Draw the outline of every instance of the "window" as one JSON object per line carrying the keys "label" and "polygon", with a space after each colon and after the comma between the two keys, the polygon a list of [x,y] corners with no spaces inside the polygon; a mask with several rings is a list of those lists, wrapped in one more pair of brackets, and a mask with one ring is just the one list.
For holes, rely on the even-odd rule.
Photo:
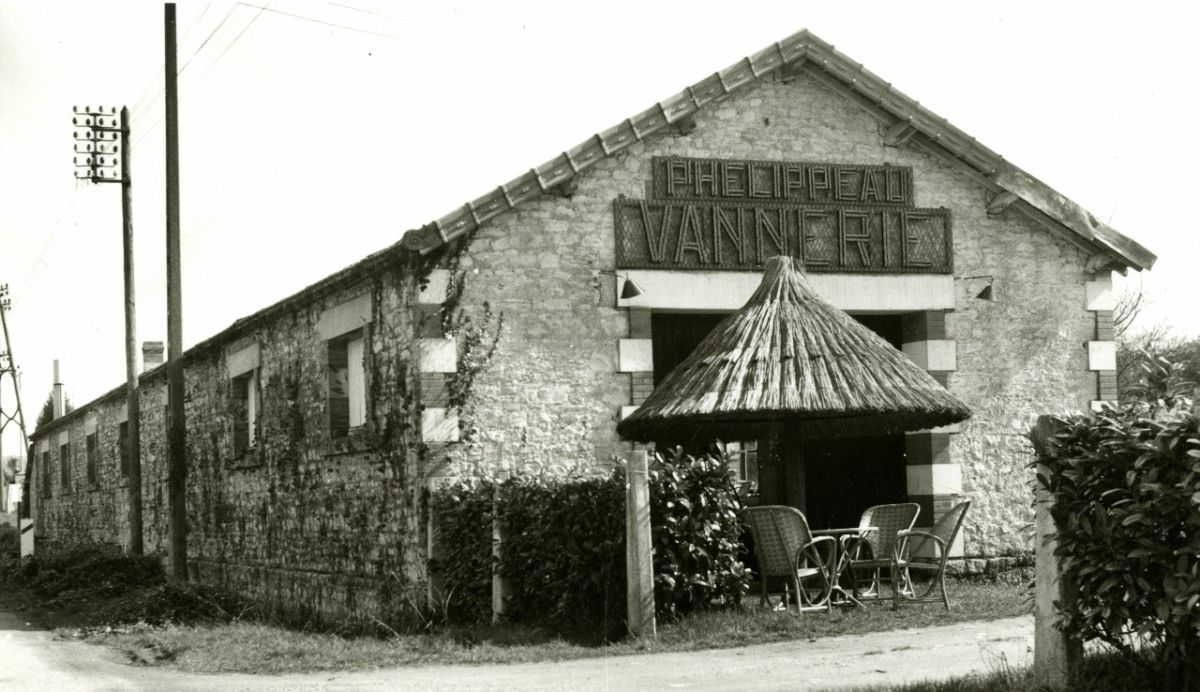
{"label": "window", "polygon": [[50,455],[49,451],[43,451],[41,458],[42,494],[42,498],[52,498],[52,474],[50,466]]}
{"label": "window", "polygon": [[362,329],[348,334],[328,342],[328,407],[331,437],[346,437],[350,430],[364,425],[366,421],[365,341]]}
{"label": "window", "polygon": [[62,490],[64,494],[70,491],[70,472],[71,468],[70,457],[70,447],[69,442],[60,445],[60,465]]}
{"label": "window", "polygon": [[118,450],[120,465],[121,476],[126,478],[129,474],[130,451],[129,446],[129,429],[127,420],[119,423],[118,434]]}
{"label": "window", "polygon": [[253,369],[248,372],[232,379],[232,405],[234,420],[233,427],[234,455],[239,455],[255,446],[258,435],[257,427],[260,408],[260,395],[257,369]]}
{"label": "window", "polygon": [[87,479],[89,486],[95,486],[97,483],[97,464],[98,460],[97,441],[97,436],[94,432],[86,436]]}
{"label": "window", "polygon": [[757,473],[758,469],[757,450],[757,440],[730,442],[725,444],[725,453],[727,462],[735,472],[737,482],[757,486]]}

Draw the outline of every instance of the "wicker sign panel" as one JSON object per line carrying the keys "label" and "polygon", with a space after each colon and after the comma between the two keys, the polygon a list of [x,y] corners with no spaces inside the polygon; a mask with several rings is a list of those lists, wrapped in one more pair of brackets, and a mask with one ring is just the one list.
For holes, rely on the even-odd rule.
{"label": "wicker sign panel", "polygon": [[759,270],[768,257],[787,254],[800,260],[809,272],[950,273],[953,268],[949,212],[945,209],[922,209],[912,207],[911,169],[896,167],[697,159],[655,158],[651,201],[620,198],[615,203],[615,224],[618,268],[722,270]]}
{"label": "wicker sign panel", "polygon": [[660,200],[756,200],[827,204],[876,204],[911,207],[913,203],[911,177],[911,168],[904,167],[748,160],[733,160],[656,157],[653,161],[653,198]]}

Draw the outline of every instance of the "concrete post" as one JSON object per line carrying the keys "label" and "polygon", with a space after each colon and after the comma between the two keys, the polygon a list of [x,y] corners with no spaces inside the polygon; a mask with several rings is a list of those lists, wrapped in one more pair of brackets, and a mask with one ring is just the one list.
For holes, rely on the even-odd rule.
{"label": "concrete post", "polygon": [[656,637],[655,611],[647,453],[643,449],[634,452],[627,468],[626,522],[627,564],[627,623],[630,634],[637,638]]}
{"label": "concrete post", "polygon": [[[1054,554],[1056,546],[1056,527],[1051,512],[1053,497],[1049,489],[1035,480],[1035,632],[1034,673],[1036,685],[1052,689],[1064,689],[1082,654],[1081,644],[1056,627],[1060,615],[1054,605],[1055,601],[1067,602],[1070,596],[1062,581],[1058,559]],[[1061,423],[1053,417],[1044,415],[1039,417],[1031,436],[1039,461],[1057,456],[1057,443],[1054,437],[1061,427]],[[1039,462],[1036,470],[1039,475],[1047,474],[1047,468]]]}
{"label": "concrete post", "polygon": [[499,484],[495,484],[493,493],[492,510],[492,623],[501,621],[505,615],[506,603],[509,593],[507,585],[500,571],[500,563],[503,551],[503,538],[499,513]]}

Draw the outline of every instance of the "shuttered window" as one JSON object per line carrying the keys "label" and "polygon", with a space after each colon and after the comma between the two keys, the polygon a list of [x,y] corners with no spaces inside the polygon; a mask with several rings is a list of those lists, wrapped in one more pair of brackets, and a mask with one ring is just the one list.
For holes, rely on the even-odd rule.
{"label": "shuttered window", "polygon": [[41,461],[42,461],[40,470],[42,478],[42,496],[45,498],[52,498],[52,473],[50,465],[51,454],[46,450],[42,455]]}
{"label": "shuttered window", "polygon": [[128,423],[124,421],[119,423],[118,434],[118,450],[121,473],[122,477],[127,477],[129,473],[130,450],[129,449],[129,432]]}
{"label": "shuttered window", "polygon": [[86,441],[87,479],[89,486],[95,486],[98,480],[97,463],[98,463],[97,434],[93,433],[87,435]]}
{"label": "shuttered window", "polygon": [[257,368],[232,379],[232,398],[231,405],[233,420],[234,452],[239,455],[254,447],[257,439],[258,414],[260,407],[260,396],[258,380],[258,372]]}
{"label": "shuttered window", "polygon": [[331,437],[337,438],[346,436],[352,428],[360,427],[366,423],[365,341],[362,329],[348,334],[328,342],[328,412]]}
{"label": "shuttered window", "polygon": [[61,482],[62,490],[64,494],[70,491],[71,480],[70,475],[71,468],[70,457],[70,443],[65,443],[60,446],[60,460]]}

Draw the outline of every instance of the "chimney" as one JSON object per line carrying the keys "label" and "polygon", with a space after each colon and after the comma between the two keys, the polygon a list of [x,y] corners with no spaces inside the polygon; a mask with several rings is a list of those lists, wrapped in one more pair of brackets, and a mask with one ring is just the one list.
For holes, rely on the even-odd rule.
{"label": "chimney", "polygon": [[65,404],[63,388],[60,378],[59,360],[55,359],[53,362],[53,374],[52,405],[53,419],[57,419],[65,415]]}
{"label": "chimney", "polygon": [[142,372],[146,372],[155,368],[164,363],[164,345],[162,341],[146,341],[142,343],[143,363],[143,368]]}

